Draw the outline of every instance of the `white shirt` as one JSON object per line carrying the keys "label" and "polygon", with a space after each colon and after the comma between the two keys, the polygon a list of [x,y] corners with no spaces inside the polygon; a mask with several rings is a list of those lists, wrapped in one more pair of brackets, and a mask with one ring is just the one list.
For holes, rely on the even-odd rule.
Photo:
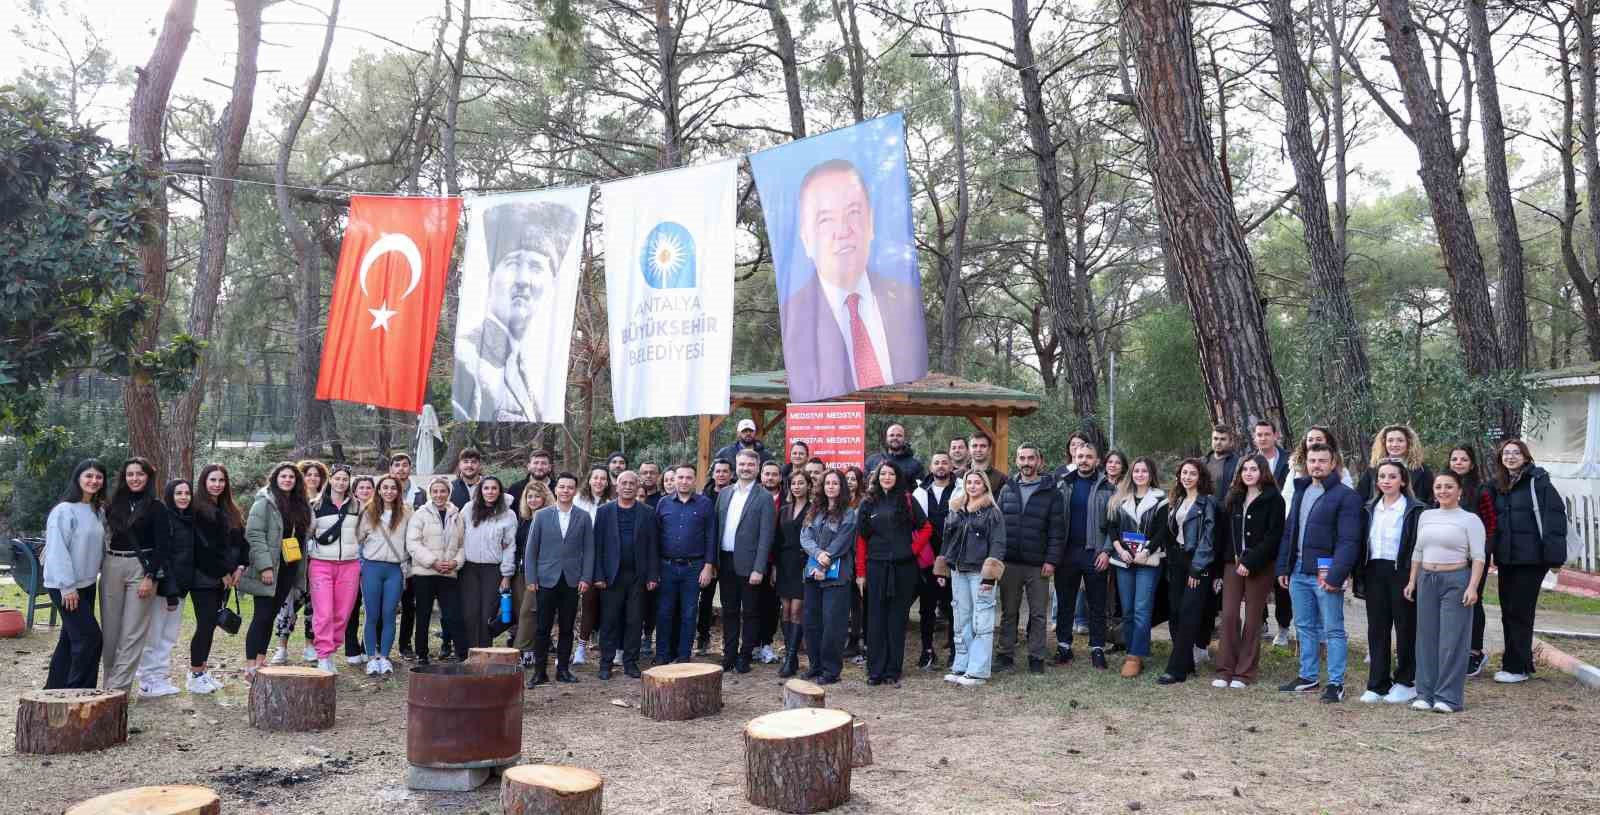
{"label": "white shirt", "polygon": [[721,550],[725,552],[733,552],[735,548],[735,542],[737,531],[744,506],[752,492],[756,482],[752,481],[748,484],[736,483],[730,488],[732,492],[728,509],[727,522],[722,534]]}
{"label": "white shirt", "polygon": [[1396,499],[1392,506],[1386,508],[1384,499],[1379,498],[1374,508],[1368,543],[1370,560],[1397,560],[1401,541],[1403,520],[1407,506],[1407,499],[1402,495]]}
{"label": "white shirt", "polygon": [[561,510],[558,505],[558,520],[563,539],[567,533],[571,519],[571,509]]}
{"label": "white shirt", "polygon": [[860,294],[858,311],[876,355],[879,368],[885,383],[893,382],[888,346],[882,318],[869,282],[869,276],[863,272],[854,288],[848,290],[835,287],[819,276],[818,280],[842,334],[850,365],[851,378],[854,382],[856,364],[850,311],[845,301],[850,294]]}

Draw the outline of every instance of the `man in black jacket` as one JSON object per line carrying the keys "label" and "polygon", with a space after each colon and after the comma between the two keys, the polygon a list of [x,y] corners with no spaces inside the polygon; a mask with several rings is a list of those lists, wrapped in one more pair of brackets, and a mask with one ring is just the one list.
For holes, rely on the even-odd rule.
{"label": "man in black jacket", "polygon": [[903,476],[913,487],[921,483],[926,473],[923,463],[916,458],[913,451],[906,441],[906,432],[903,425],[896,423],[889,426],[886,431],[884,449],[868,457],[865,469],[870,483],[876,478],[876,472],[884,461],[891,461],[899,467]]}
{"label": "man in black jacket", "polygon": [[1057,563],[1061,560],[1066,529],[1065,502],[1053,479],[1044,477],[1039,471],[1041,456],[1036,445],[1024,444],[1018,448],[1016,475],[1006,481],[998,495],[998,504],[1006,524],[1005,570],[1001,578],[1001,627],[996,638],[995,671],[1013,668],[1021,600],[1026,595],[1029,611],[1027,638],[1030,672],[1042,674],[1046,647],[1047,611],[1050,604],[1050,587]]}
{"label": "man in black jacket", "polygon": [[646,592],[656,588],[660,577],[660,556],[654,510],[638,500],[639,478],[635,472],[626,469],[617,477],[617,499],[598,508],[594,522],[595,559],[594,588],[601,590],[601,657],[597,678],[604,680],[610,679],[614,655],[621,649],[624,672],[630,678],[640,678],[638,663]]}
{"label": "man in black jacket", "polygon": [[718,450],[713,458],[727,460],[731,467],[736,461],[738,453],[742,450],[747,449],[753,450],[759,455],[759,461],[764,462],[772,459],[773,455],[768,451],[757,437],[757,428],[754,421],[748,418],[738,421],[736,430],[737,436],[736,441]]}
{"label": "man in black jacket", "polygon": [[553,456],[549,451],[540,449],[533,452],[530,456],[526,466],[526,477],[512,484],[507,490],[513,508],[520,507],[521,496],[527,484],[534,480],[542,481],[553,495],[555,484],[555,478],[553,470]]}
{"label": "man in black jacket", "polygon": [[[922,571],[919,586],[919,624],[922,646],[919,668],[930,670],[938,667],[938,658],[933,646],[934,631],[937,617],[941,614],[948,625],[947,649],[954,659],[953,593],[949,582],[940,587],[931,567]],[[943,553],[944,527],[948,517],[950,500],[961,487],[953,473],[953,463],[948,453],[937,452],[930,459],[930,475],[926,483],[912,493],[927,515],[933,530],[933,547],[936,555]]]}
{"label": "man in black jacket", "polygon": [[1206,467],[1213,481],[1213,495],[1220,501],[1225,498],[1233,479],[1239,456],[1235,451],[1235,439],[1231,428],[1224,424],[1217,424],[1212,429],[1210,440],[1211,449],[1201,460]]}

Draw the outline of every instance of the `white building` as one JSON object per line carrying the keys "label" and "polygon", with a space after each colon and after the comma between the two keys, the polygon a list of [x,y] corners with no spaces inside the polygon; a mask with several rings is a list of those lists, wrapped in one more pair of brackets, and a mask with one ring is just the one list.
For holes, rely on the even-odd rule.
{"label": "white building", "polygon": [[1554,485],[1564,498],[1567,505],[1569,522],[1569,565],[1590,572],[1600,571],[1600,362],[1535,373],[1527,377],[1530,383],[1545,393],[1544,407],[1550,412],[1547,420],[1524,436],[1536,463],[1550,473]]}

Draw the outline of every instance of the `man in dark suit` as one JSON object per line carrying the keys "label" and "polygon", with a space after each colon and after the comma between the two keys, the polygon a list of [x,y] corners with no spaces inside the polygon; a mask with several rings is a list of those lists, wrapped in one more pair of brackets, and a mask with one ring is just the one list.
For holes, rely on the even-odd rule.
{"label": "man in dark suit", "polygon": [[614,654],[621,649],[624,673],[632,679],[641,676],[638,666],[646,591],[655,589],[660,579],[660,554],[654,510],[637,499],[641,483],[637,473],[627,469],[617,476],[617,499],[600,507],[596,512],[594,586],[601,591],[601,656],[597,677],[605,681],[610,678]]}
{"label": "man in dark suit", "polygon": [[770,494],[756,482],[761,457],[754,450],[746,449],[738,453],[736,464],[737,482],[721,490],[717,495],[716,538],[719,549],[719,584],[723,613],[723,669],[746,673],[750,671],[750,659],[759,635],[759,615],[756,589],[765,578],[777,522],[776,510]]}
{"label": "man in dark suit", "polygon": [[574,625],[580,592],[588,591],[595,564],[593,525],[587,512],[572,505],[577,489],[577,476],[563,471],[556,479],[556,505],[538,510],[529,529],[524,564],[527,585],[537,586],[538,629],[534,653],[535,675],[527,682],[530,688],[549,683],[547,669],[551,625],[559,623],[557,681],[575,684],[577,680],[569,670],[574,637]]}
{"label": "man in dark suit", "polygon": [[803,402],[825,399],[859,390],[918,379],[927,374],[927,348],[923,306],[918,282],[898,279],[869,269],[874,231],[872,206],[863,177],[851,162],[834,158],[812,168],[801,182],[798,197],[798,236],[817,273],[782,302],[780,309],[788,384],[792,401]]}

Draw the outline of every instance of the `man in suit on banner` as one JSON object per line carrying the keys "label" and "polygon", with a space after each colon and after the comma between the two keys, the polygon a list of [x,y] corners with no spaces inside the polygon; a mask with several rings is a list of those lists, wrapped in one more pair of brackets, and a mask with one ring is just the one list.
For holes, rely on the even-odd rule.
{"label": "man in suit on banner", "polygon": [[866,182],[854,164],[844,159],[829,159],[814,166],[801,181],[798,194],[798,236],[817,273],[791,294],[781,305],[784,354],[791,399],[809,402],[893,383],[917,380],[927,373],[927,349],[921,293],[917,281],[896,279],[870,268],[874,235],[873,210]]}

